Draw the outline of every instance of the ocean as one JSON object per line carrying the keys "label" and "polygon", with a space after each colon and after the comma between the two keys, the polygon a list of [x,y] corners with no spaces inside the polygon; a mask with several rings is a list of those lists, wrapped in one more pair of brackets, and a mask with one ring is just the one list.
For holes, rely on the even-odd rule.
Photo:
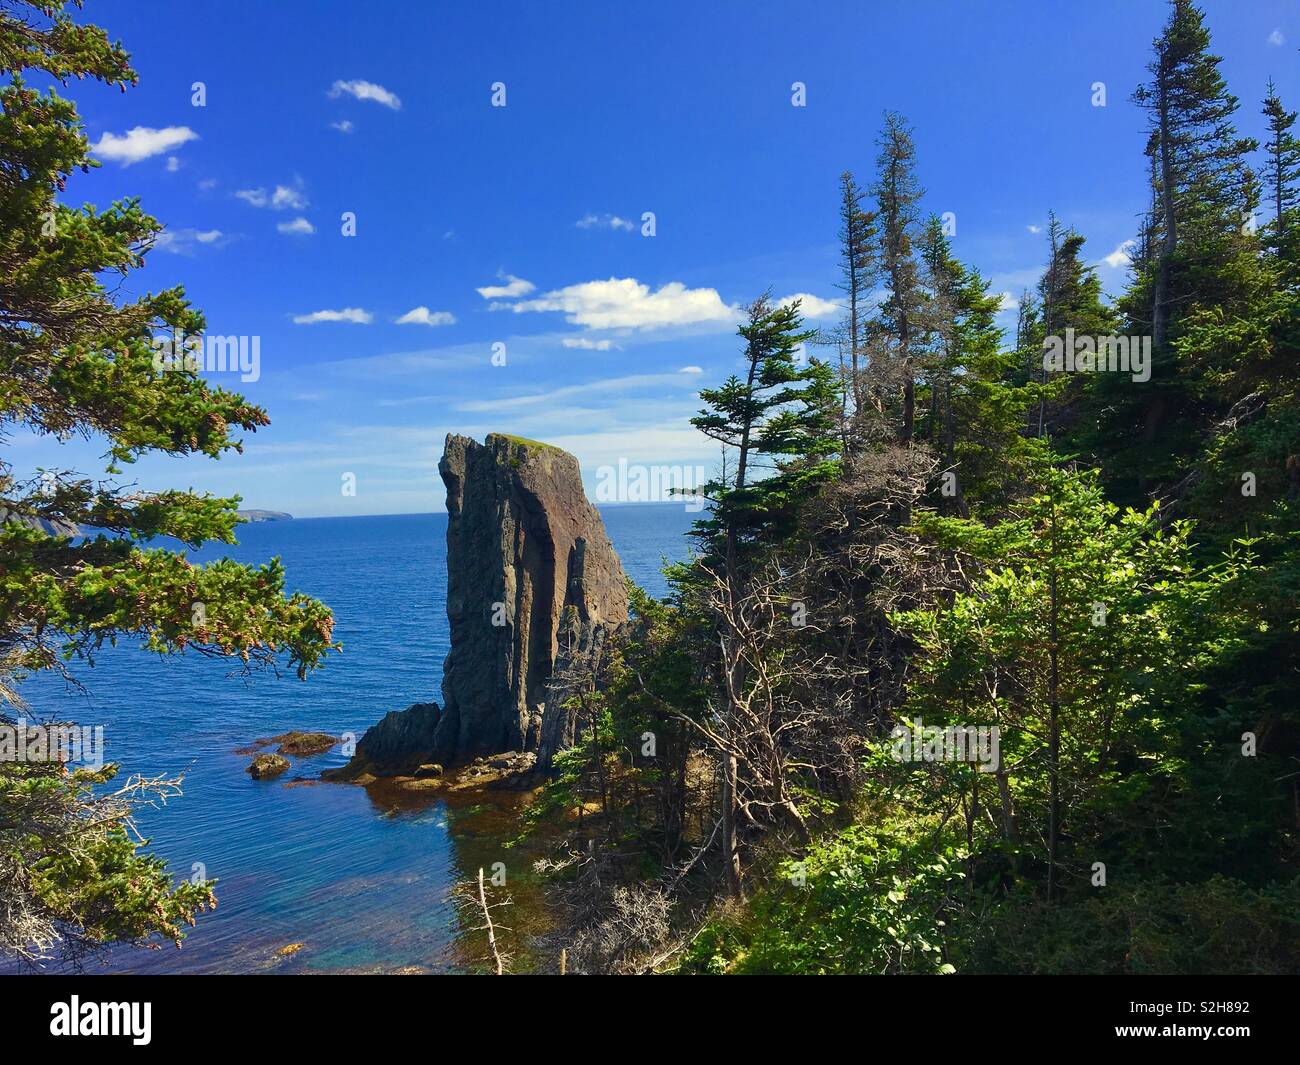
{"label": "ocean", "polygon": [[[239,676],[231,663],[190,654],[161,658],[131,643],[102,649],[93,668],[76,667],[85,692],[71,691],[51,675],[32,678],[21,687],[33,715],[104,726],[105,759],[121,765],[120,781],[132,774],[184,774],[183,795],[141,813],[136,825],[178,880],[200,875],[217,879],[218,908],[201,916],[179,950],[167,943],[155,949],[114,946],[82,961],[84,971],[174,973],[467,971],[478,967],[473,918],[452,890],[475,876],[478,866],[504,865],[507,892],[519,903],[517,936],[544,921],[528,861],[502,843],[517,832],[509,795],[487,801],[405,798],[393,806],[354,786],[317,782],[318,772],[347,762],[339,750],[299,760],[280,778],[255,782],[245,771],[251,757],[233,752],[259,738],[294,729],[360,736],[387,712],[429,699],[441,702],[441,670],[450,643],[446,615],[446,514],[285,520],[242,525],[237,546],[212,545],[192,554],[198,562],[224,556],[249,562],[283,559],[287,589],[319,597],[334,610],[341,651],[303,683],[290,672]],[[663,561],[685,557],[693,515],[678,503],[602,507],[606,528],[629,576],[653,595],[664,595]]]}

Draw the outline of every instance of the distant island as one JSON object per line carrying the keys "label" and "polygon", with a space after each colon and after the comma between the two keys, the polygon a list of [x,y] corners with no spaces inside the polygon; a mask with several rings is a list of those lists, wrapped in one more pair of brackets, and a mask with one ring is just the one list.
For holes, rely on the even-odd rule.
{"label": "distant island", "polygon": [[262,522],[286,520],[291,520],[293,516],[288,513],[268,510],[253,509],[249,510],[237,510],[237,515],[246,522]]}

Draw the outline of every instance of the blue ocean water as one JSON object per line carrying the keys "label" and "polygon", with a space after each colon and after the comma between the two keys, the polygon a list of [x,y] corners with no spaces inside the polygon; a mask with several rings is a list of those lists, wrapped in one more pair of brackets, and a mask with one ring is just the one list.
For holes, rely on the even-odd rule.
{"label": "blue ocean water", "polygon": [[[141,814],[137,825],[178,880],[198,873],[217,879],[218,906],[191,930],[181,949],[112,949],[85,962],[87,971],[198,972],[455,970],[464,966],[460,910],[447,891],[472,876],[479,865],[499,860],[503,825],[487,808],[432,798],[390,805],[359,787],[315,782],[320,771],[346,762],[339,750],[299,761],[279,779],[255,782],[245,772],[250,756],[233,753],[253,740],[291,729],[360,734],[384,714],[419,701],[440,700],[441,669],[449,644],[446,614],[445,514],[295,520],[241,525],[237,547],[208,547],[192,556],[200,561],[223,556],[258,563],[278,554],[285,564],[287,589],[316,596],[333,608],[342,651],[303,683],[292,674],[239,676],[228,663],[189,654],[162,659],[131,644],[103,649],[93,669],[78,670],[86,692],[72,692],[50,677],[32,678],[21,690],[34,715],[104,726],[105,759],[121,764],[123,774],[185,773],[183,795]],[[684,557],[692,515],[676,503],[602,508],[605,525],[629,576],[652,594],[663,595],[662,561]],[[286,956],[278,952],[290,944],[305,944]]]}

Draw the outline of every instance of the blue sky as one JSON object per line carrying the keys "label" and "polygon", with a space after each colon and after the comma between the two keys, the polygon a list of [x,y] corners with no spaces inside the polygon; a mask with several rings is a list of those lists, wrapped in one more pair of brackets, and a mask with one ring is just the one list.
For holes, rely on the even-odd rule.
{"label": "blue sky", "polygon": [[[132,194],[169,227],[165,242],[123,286],[124,295],[182,283],[215,334],[260,337],[260,379],[209,375],[270,409],[272,426],[246,439],[244,456],[141,459],[124,478],[147,488],[190,487],[305,516],[418,512],[444,509],[436,466],[445,433],[509,432],[553,442],[579,455],[590,491],[603,464],[715,466],[717,450],[689,427],[696,391],[736,369],[735,308],[769,287],[776,297],[807,293],[822,325],[835,319],[837,176],[847,168],[869,182],[882,110],[900,110],[914,126],[927,211],[956,214],[955,251],[1013,297],[1036,280],[1045,255],[1043,227],[1049,208],[1082,232],[1110,293],[1123,287],[1122,243],[1133,237],[1145,202],[1142,116],[1129,101],[1166,13],[1161,1],[997,2],[533,4],[190,3],[92,0],[86,13],[130,49],[142,83],[128,94],[80,83],[70,86],[104,166],[71,181],[64,201],[101,203]],[[1262,130],[1259,103],[1270,75],[1291,108],[1300,107],[1300,9],[1293,1],[1208,0],[1204,9],[1246,132]],[[13,438],[6,449],[15,465],[101,470],[102,444]],[[791,106],[793,82],[806,85],[806,107]],[[1092,106],[1094,82],[1106,83],[1106,107]],[[356,215],[356,236],[342,235],[344,211]],[[654,212],[655,236],[642,236],[643,213]],[[205,107],[192,105],[194,82],[205,84]],[[504,83],[506,107],[491,106],[496,82]],[[345,473],[356,475],[356,495],[341,493]],[[492,365],[493,344],[505,344],[505,365]]]}

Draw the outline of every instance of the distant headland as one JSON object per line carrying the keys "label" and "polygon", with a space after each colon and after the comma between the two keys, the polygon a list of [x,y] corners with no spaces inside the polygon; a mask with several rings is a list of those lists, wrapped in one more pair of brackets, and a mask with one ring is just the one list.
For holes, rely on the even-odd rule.
{"label": "distant headland", "polygon": [[268,510],[252,509],[248,510],[237,510],[237,515],[246,522],[262,522],[288,520],[292,520],[292,515],[288,513]]}

